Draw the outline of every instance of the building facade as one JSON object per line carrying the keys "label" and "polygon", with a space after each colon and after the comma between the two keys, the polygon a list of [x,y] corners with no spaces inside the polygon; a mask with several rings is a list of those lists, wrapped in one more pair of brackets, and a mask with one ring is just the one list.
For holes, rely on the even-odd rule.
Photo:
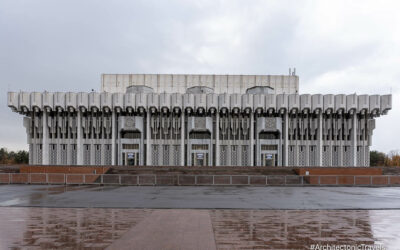
{"label": "building facade", "polygon": [[65,92],[8,92],[8,105],[12,110],[24,116],[23,122],[26,129],[29,147],[30,164],[57,165],[130,165],[181,166],[369,166],[369,151],[376,118],[387,113],[391,108],[391,95],[298,94],[299,78],[293,72],[288,75],[214,75],[102,74],[101,92],[79,93]]}

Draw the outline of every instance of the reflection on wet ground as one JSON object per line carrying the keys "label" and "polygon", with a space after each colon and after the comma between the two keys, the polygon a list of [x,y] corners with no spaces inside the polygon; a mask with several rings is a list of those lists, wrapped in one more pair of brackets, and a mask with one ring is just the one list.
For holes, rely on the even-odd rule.
{"label": "reflection on wet ground", "polygon": [[12,248],[19,249],[52,249],[56,248],[61,249],[80,249],[84,248],[97,249],[103,249],[119,238],[129,229],[134,226],[147,215],[151,213],[152,210],[118,209],[68,208],[8,208],[0,208],[0,249]]}
{"label": "reflection on wet ground", "polygon": [[202,186],[196,187],[187,186],[183,187],[175,186],[108,186],[86,185],[78,186],[46,185],[0,185],[0,206],[37,207],[69,207],[126,208],[195,209],[297,209],[355,209],[400,209],[400,187],[384,187],[376,188],[354,187],[245,187]]}
{"label": "reflection on wet ground", "polygon": [[[398,237],[400,233],[400,210],[230,210],[222,209],[220,210],[190,210],[194,213],[207,211],[209,213],[214,233],[215,242],[218,249],[307,249],[312,244],[381,244],[390,249],[396,249],[400,244]],[[47,249],[51,248],[74,249],[104,249],[138,224],[142,220],[151,216],[154,210],[142,209],[66,208],[40,208],[18,207],[2,207],[0,211],[0,249],[11,248]],[[164,233],[174,235],[172,231],[180,229],[171,228]],[[154,240],[153,235],[148,235],[149,241]],[[174,209],[164,210],[172,213]]]}
{"label": "reflection on wet ground", "polygon": [[49,194],[55,195],[65,193],[71,191],[86,190],[90,190],[94,188],[96,186],[82,185],[56,185],[52,186],[45,186],[37,188],[37,192],[38,191],[43,193],[46,192]]}
{"label": "reflection on wet ground", "polygon": [[280,210],[212,210],[211,217],[214,230],[216,243],[220,249],[233,249],[231,248],[250,249],[268,248],[275,249],[307,249],[313,244],[335,244],[358,245],[364,244],[368,245],[379,244],[392,249],[397,249],[400,245],[400,240],[397,238],[400,233],[400,212],[395,210]]}

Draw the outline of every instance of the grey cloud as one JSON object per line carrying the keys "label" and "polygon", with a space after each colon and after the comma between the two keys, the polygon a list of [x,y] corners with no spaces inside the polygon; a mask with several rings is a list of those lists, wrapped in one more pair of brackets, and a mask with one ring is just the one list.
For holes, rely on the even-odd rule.
{"label": "grey cloud", "polygon": [[[335,37],[343,34],[333,29],[331,36],[322,38],[314,33],[325,24],[322,18],[317,28],[308,18],[315,15],[314,2],[273,1],[178,1],[134,1],[62,0],[58,1],[46,0],[29,1],[17,0],[2,0],[0,4],[0,93],[1,100],[0,111],[1,129],[8,132],[0,132],[0,146],[18,149],[26,143],[25,132],[20,118],[6,107],[6,90],[87,91],[100,88],[100,73],[200,73],[223,74],[286,74],[288,67],[296,66],[300,79],[300,90],[330,91],[337,86],[326,86],[328,81],[321,76],[334,72],[345,72],[353,66],[359,67],[346,81],[351,82],[361,79],[363,74],[368,74],[369,82],[364,86],[356,84],[357,88],[365,88],[367,92],[375,91],[372,83],[385,81],[385,86],[394,86],[400,79],[393,67],[384,68],[372,63],[377,60],[386,61],[387,57],[394,58],[399,52],[400,46],[391,47],[389,41],[400,35],[385,23],[376,23],[375,29],[365,39],[338,41]],[[349,23],[345,35],[350,36],[353,31],[358,34],[358,11],[353,18],[345,21]],[[398,143],[375,140],[377,149],[388,150],[400,147]],[[375,135],[384,135],[382,128],[395,131],[396,127],[383,125],[379,121]],[[354,86],[340,85],[344,93],[355,92]],[[395,119],[394,112],[385,118],[388,124]],[[346,2],[326,2],[327,5],[341,4],[346,8]],[[371,6],[380,3],[368,2]]]}

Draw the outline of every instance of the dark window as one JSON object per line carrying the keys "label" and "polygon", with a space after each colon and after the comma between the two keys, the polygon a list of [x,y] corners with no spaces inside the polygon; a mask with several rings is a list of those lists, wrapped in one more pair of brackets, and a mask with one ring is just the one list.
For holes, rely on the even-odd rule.
{"label": "dark window", "polygon": [[279,133],[277,132],[261,132],[259,135],[259,139],[279,139]]}
{"label": "dark window", "polygon": [[211,134],[207,131],[203,132],[191,132],[189,135],[189,139],[211,139]]}
{"label": "dark window", "polygon": [[121,132],[121,138],[126,139],[140,139],[141,137],[141,133],[138,131],[125,131]]}

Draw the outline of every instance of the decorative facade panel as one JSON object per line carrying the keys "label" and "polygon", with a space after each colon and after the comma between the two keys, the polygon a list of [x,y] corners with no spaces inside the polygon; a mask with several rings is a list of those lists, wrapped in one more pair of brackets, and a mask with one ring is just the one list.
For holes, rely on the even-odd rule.
{"label": "decorative facade panel", "polygon": [[369,166],[369,153],[376,118],[388,113],[392,104],[392,95],[364,95],[298,94],[298,76],[292,74],[287,76],[233,76],[153,75],[157,81],[145,81],[147,75],[102,75],[102,93],[42,92],[8,92],[8,105],[13,111],[22,115],[28,138],[30,164],[57,165],[144,165],[239,166]]}

